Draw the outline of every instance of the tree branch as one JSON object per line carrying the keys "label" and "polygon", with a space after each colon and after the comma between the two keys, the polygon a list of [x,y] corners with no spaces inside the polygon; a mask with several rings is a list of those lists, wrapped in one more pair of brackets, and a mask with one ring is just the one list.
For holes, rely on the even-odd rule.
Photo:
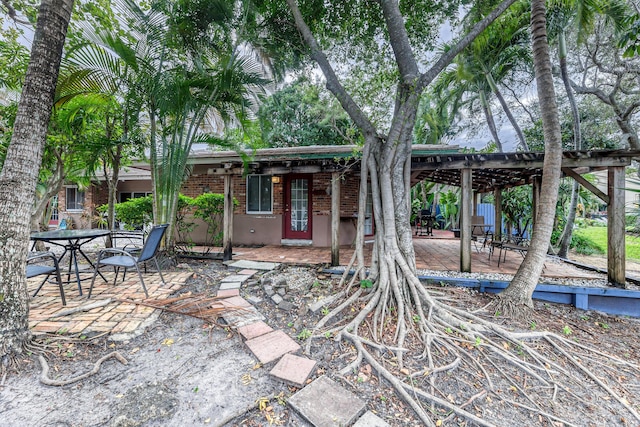
{"label": "tree branch", "polygon": [[470,31],[450,49],[442,55],[438,61],[427,71],[420,76],[417,90],[421,90],[430,84],[437,75],[464,49],[497,18],[513,4],[517,0],[505,0],[492,11],[492,12],[483,19],[474,25]]}
{"label": "tree branch", "polygon": [[391,0],[380,0],[384,18],[387,26],[391,46],[393,50],[403,83],[410,83],[418,76],[419,72],[414,53],[413,53],[406,30],[404,20],[399,9],[399,5],[397,1]]}
{"label": "tree branch", "polygon": [[6,9],[9,16],[13,21],[20,24],[32,26],[32,23],[26,20],[24,20],[18,17],[15,9],[11,4],[9,0],[1,0],[3,5]]}
{"label": "tree branch", "polygon": [[364,113],[347,92],[340,82],[335,72],[304,19],[298,6],[296,0],[286,0],[291,11],[297,27],[303,39],[311,50],[311,56],[320,67],[327,81],[326,87],[334,94],[344,109],[349,115],[354,122],[362,131],[366,135],[376,136],[377,132],[375,127]]}

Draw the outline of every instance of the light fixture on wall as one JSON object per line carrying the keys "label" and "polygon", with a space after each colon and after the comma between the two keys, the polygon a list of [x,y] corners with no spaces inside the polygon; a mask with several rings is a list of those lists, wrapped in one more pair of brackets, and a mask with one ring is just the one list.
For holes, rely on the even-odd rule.
{"label": "light fixture on wall", "polygon": [[281,177],[279,176],[272,176],[271,179],[272,183],[277,184],[279,184],[281,181]]}
{"label": "light fixture on wall", "polygon": [[203,194],[208,193],[211,191],[209,185],[204,185],[206,186],[203,186],[202,190]]}

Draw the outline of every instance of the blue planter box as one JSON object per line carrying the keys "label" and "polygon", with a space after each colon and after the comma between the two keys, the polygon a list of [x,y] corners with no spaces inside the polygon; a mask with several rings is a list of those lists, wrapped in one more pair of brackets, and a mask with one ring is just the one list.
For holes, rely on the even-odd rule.
{"label": "blue planter box", "polygon": [[[546,284],[538,284],[533,294],[533,298],[539,300],[573,305],[577,308],[585,310],[596,310],[611,314],[640,317],[640,291],[628,290],[616,288],[595,288]],[[431,282],[444,283],[457,286],[476,288],[481,292],[499,293],[508,286],[509,282],[485,280],[440,277],[435,276],[419,276],[420,279]]]}

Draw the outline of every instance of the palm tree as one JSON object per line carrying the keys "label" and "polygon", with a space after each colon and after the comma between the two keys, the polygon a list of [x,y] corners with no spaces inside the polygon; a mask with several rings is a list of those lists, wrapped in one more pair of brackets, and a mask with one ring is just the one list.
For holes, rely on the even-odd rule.
{"label": "palm tree", "polygon": [[[113,93],[125,102],[125,111],[134,112],[145,110],[145,118],[148,130],[148,144],[153,190],[155,223],[170,223],[166,236],[167,242],[171,247],[179,191],[183,182],[189,175],[187,161],[192,145],[198,142],[222,142],[219,137],[210,135],[215,131],[219,132],[229,121],[242,118],[253,104],[266,81],[250,61],[245,45],[238,40],[210,40],[221,33],[215,25],[223,27],[228,15],[228,2],[214,2],[221,7],[205,8],[203,18],[193,21],[205,25],[185,32],[175,30],[177,26],[181,28],[181,6],[170,2],[162,3],[150,10],[144,10],[130,0],[124,0],[119,5],[119,13],[129,25],[126,31],[131,37],[121,36],[117,33],[105,32],[92,35],[91,43],[76,49],[70,61],[73,67],[68,84],[80,91],[95,91],[107,94]],[[206,123],[209,129],[208,133],[202,130]]]}
{"label": "palm tree", "polygon": [[560,121],[556,101],[547,36],[544,0],[531,0],[531,28],[534,64],[538,95],[543,123],[545,146],[545,156],[537,216],[535,220],[531,243],[525,258],[507,289],[499,295],[499,299],[496,304],[498,310],[507,315],[521,318],[527,310],[533,308],[532,295],[543,267],[553,227],[561,173],[562,150]]}
{"label": "palm tree", "polygon": [[3,369],[19,355],[31,336],[28,325],[28,297],[25,272],[31,213],[42,153],[46,138],[65,37],[73,6],[73,0],[43,0],[40,6],[28,69],[26,74],[11,141],[0,176],[0,213],[3,219],[0,229],[0,269],[3,273],[0,277],[0,359]]}
{"label": "palm tree", "polygon": [[523,65],[530,62],[528,44],[528,36],[526,32],[528,13],[522,9],[523,4],[516,4],[513,8],[474,40],[455,60],[455,67],[441,74],[432,91],[447,99],[455,106],[466,105],[473,109],[474,101],[479,101],[492,137],[499,151],[503,151],[491,106],[490,95],[493,94],[499,102],[518,137],[520,147],[528,152],[528,146],[523,133],[502,93],[499,88],[499,83]]}
{"label": "palm tree", "polygon": [[[578,43],[585,42],[585,35],[593,29],[593,24],[596,14],[602,14],[608,16],[615,25],[620,29],[625,16],[623,3],[615,1],[591,1],[579,0],[567,1],[555,0],[550,2],[549,29],[551,36],[557,40],[558,59],[561,76],[567,98],[572,112],[573,122],[574,149],[579,151],[583,148],[579,113],[567,66],[567,33],[573,26],[576,30]],[[575,219],[578,200],[579,184],[575,180],[572,185],[572,193],[566,222],[559,241],[558,256],[566,259],[572,237],[572,232]]]}

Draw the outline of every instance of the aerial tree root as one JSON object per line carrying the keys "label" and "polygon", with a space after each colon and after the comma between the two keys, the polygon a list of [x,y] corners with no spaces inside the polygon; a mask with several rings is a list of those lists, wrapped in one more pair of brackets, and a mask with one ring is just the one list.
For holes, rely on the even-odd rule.
{"label": "aerial tree root", "polygon": [[[393,279],[377,283],[386,285],[369,290],[354,289],[353,280],[346,287],[350,292],[318,322],[305,348],[310,353],[313,339],[326,338],[326,331],[332,332],[336,340],[347,340],[355,349],[355,356],[340,373],[344,375],[356,373],[361,363],[366,362],[393,387],[397,394],[406,402],[425,425],[436,425],[434,420],[458,416],[480,426],[493,426],[491,419],[478,416],[483,400],[490,399],[508,404],[508,410],[515,411],[517,407],[551,423],[574,424],[548,409],[563,396],[579,402],[586,407],[600,402],[585,401],[584,396],[592,396],[589,387],[598,387],[614,412],[626,412],[640,423],[640,414],[624,396],[634,396],[634,390],[617,378],[622,375],[628,378],[640,378],[640,366],[553,333],[541,331],[513,331],[482,317],[480,311],[468,312],[444,303],[434,296],[414,276],[404,275],[405,284],[394,290]],[[410,356],[421,364],[420,369],[404,370],[402,360]],[[463,390],[455,399],[451,398],[448,386]],[[472,405],[477,413],[466,409]],[[444,412],[434,413],[435,407]],[[380,309],[381,304],[387,305],[385,310]]]}
{"label": "aerial tree root", "polygon": [[49,370],[49,366],[43,355],[39,355],[38,357],[42,370],[39,380],[43,384],[51,386],[63,386],[71,384],[89,377],[98,373],[102,363],[111,358],[114,358],[125,365],[129,362],[118,352],[114,351],[104,356],[94,363],[94,367],[89,371],[66,380],[54,380],[48,377]]}

